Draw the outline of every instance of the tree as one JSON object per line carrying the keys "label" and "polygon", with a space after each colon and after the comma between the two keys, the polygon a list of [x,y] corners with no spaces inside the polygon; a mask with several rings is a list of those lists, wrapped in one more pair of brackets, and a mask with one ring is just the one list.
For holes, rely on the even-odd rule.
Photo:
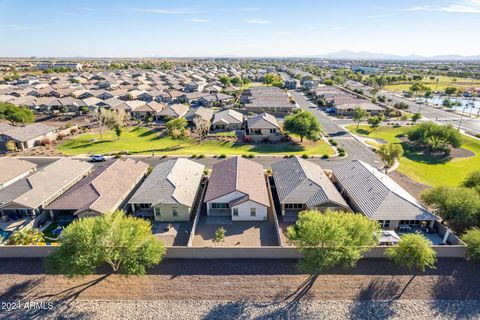
{"label": "tree", "polygon": [[201,140],[207,137],[211,126],[211,121],[208,119],[203,118],[198,116],[195,116],[193,120],[195,125],[195,129],[197,134],[200,138],[200,140]]}
{"label": "tree", "polygon": [[37,242],[43,239],[43,233],[38,230],[39,229],[29,228],[28,227],[23,229],[22,230],[13,232],[8,239],[6,244],[9,245],[32,245],[37,244]]}
{"label": "tree", "polygon": [[451,226],[458,231],[477,225],[480,221],[480,194],[473,189],[462,187],[455,188],[441,187],[436,187],[424,191],[421,196],[423,202],[433,208],[436,214],[443,219],[442,223],[447,220]]}
{"label": "tree", "polygon": [[186,128],[187,124],[187,120],[184,118],[177,118],[171,120],[166,123],[167,132],[169,136],[173,139],[183,140],[187,138],[188,136],[188,132]]}
{"label": "tree", "polygon": [[402,156],[404,151],[401,145],[397,143],[388,143],[380,146],[378,153],[380,157],[385,164],[385,167],[388,168],[392,166],[394,164],[395,160],[397,160]]}
{"label": "tree", "polygon": [[216,229],[213,241],[214,243],[219,244],[225,241],[226,233],[226,232],[225,228],[221,227],[220,227]]}
{"label": "tree", "polygon": [[428,268],[435,269],[436,257],[436,253],[433,249],[429,240],[420,234],[404,234],[401,238],[400,242],[392,247],[385,249],[385,255],[396,264],[406,267],[411,270],[424,272]]}
{"label": "tree", "polygon": [[114,129],[115,133],[116,137],[117,135],[117,140],[120,140],[120,137],[123,131],[123,127],[119,125],[116,125]]}
{"label": "tree", "polygon": [[461,146],[461,134],[450,125],[439,125],[432,122],[424,122],[414,127],[408,134],[408,139],[413,142],[416,142],[420,146],[427,149],[428,152],[443,152],[447,154],[450,152],[449,147],[458,148]]}
{"label": "tree", "polygon": [[376,234],[380,229],[379,224],[359,214],[328,210],[323,213],[314,210],[301,212],[295,225],[289,227],[287,231],[289,240],[296,244],[304,257],[299,264],[300,270],[311,274],[317,274],[322,271],[330,269],[336,266],[340,266],[344,268],[350,268],[355,266],[357,261],[362,258],[363,253],[369,250],[369,247],[377,245],[378,241]]}
{"label": "tree", "polygon": [[300,141],[303,142],[304,137],[310,140],[315,140],[318,136],[321,130],[320,124],[315,116],[310,112],[306,111],[302,111],[295,114],[291,115],[285,117],[284,125],[284,129],[286,132],[300,136]]}
{"label": "tree", "polygon": [[265,75],[263,83],[269,85],[275,86],[278,87],[282,87],[284,84],[283,78],[279,75],[271,73],[269,73]]}
{"label": "tree", "polygon": [[415,123],[419,120],[420,120],[422,116],[421,113],[415,113],[412,117],[412,121]]}
{"label": "tree", "polygon": [[98,122],[100,138],[101,141],[103,138],[103,130],[105,126],[109,126],[117,121],[115,120],[116,116],[114,115],[115,111],[106,109],[105,108],[101,108],[94,111],[92,115],[94,119]]}
{"label": "tree", "polygon": [[231,79],[231,83],[236,86],[237,86],[241,85],[240,86],[244,84],[244,82],[241,77],[237,76],[232,78]]}
{"label": "tree", "polygon": [[19,124],[26,124],[31,123],[35,121],[35,117],[34,113],[30,110],[24,107],[19,107],[10,103],[0,102],[0,117],[8,121],[15,126]]}
{"label": "tree", "polygon": [[224,75],[219,78],[219,80],[222,84],[225,87],[229,86],[231,83],[231,79],[227,76]]}
{"label": "tree", "polygon": [[471,229],[470,229],[465,232],[461,238],[465,243],[467,246],[467,254],[470,259],[474,261],[480,261],[480,229],[479,229],[475,227]]}
{"label": "tree", "polygon": [[147,268],[159,264],[165,254],[165,249],[162,243],[152,235],[150,223],[146,220],[125,215],[121,210],[111,213],[105,213],[96,217],[88,217],[76,220],[65,228],[60,239],[61,245],[57,251],[47,258],[47,269],[55,273],[65,274],[69,276],[93,274],[100,266],[105,264],[109,265],[113,272],[119,272],[129,274],[145,274]]}
{"label": "tree", "polygon": [[367,112],[366,110],[359,107],[356,107],[353,114],[353,120],[357,122],[357,126],[356,128],[358,129],[360,122],[367,116]]}
{"label": "tree", "polygon": [[456,87],[446,87],[445,89],[445,93],[447,96],[448,94],[449,100],[451,96],[456,94],[458,90],[457,89]]}
{"label": "tree", "polygon": [[370,126],[373,130],[379,126],[383,119],[381,116],[371,116],[373,117],[369,117],[367,121]]}

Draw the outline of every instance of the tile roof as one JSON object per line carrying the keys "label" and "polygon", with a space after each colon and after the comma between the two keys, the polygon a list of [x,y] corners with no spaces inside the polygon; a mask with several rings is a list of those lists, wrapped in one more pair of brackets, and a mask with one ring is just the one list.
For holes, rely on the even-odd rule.
{"label": "tile roof", "polygon": [[348,205],[330,180],[326,175],[321,167],[309,161],[296,157],[292,157],[272,164],[272,172],[278,196],[281,203],[304,203],[311,208],[325,203],[332,202],[349,209]]}
{"label": "tile roof", "polygon": [[432,214],[426,209],[411,195],[388,176],[370,165],[359,160],[354,160],[350,162],[333,169],[333,173],[338,182],[346,191],[351,200],[358,206],[361,212],[371,219],[378,220],[437,220],[436,216]]}
{"label": "tile roof", "polygon": [[31,162],[11,157],[0,157],[0,185],[1,185],[25,173],[35,169],[37,165]]}
{"label": "tile roof", "polygon": [[[237,156],[220,162],[213,165],[204,201],[208,202],[227,194],[237,191],[243,193],[242,200],[251,200],[269,207],[268,193],[266,185],[265,176],[262,165],[252,161]],[[237,200],[236,204],[240,203]]]}
{"label": "tile roof", "polygon": [[148,170],[148,164],[130,159],[124,161],[119,159],[108,165],[101,166],[90,175],[82,180],[48,206],[47,210],[75,210],[75,214],[79,214],[86,211],[93,211],[99,213],[103,213],[116,210],[121,203],[134,188]]}
{"label": "tile roof", "polygon": [[203,175],[204,166],[196,162],[186,159],[181,158],[171,160],[158,164],[153,170],[144,182],[130,199],[129,203],[145,203],[155,205],[166,203],[170,203],[181,204],[189,207],[193,206],[194,200]]}

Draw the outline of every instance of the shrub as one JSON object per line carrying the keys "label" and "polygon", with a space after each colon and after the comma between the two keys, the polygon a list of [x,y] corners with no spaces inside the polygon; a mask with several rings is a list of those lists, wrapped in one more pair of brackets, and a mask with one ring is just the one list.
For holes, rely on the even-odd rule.
{"label": "shrub", "polygon": [[46,138],[45,138],[41,140],[40,143],[41,146],[49,146],[53,143],[52,142],[50,139]]}
{"label": "shrub", "polygon": [[60,133],[57,135],[57,139],[60,140],[62,140],[68,136],[68,135],[64,133]]}
{"label": "shrub", "polygon": [[466,243],[468,256],[471,260],[476,261],[480,261],[480,229],[476,228],[473,228],[469,230],[462,236],[462,240]]}
{"label": "shrub", "polygon": [[78,128],[72,128],[70,131],[71,134],[75,134],[78,133],[79,129],[78,131]]}
{"label": "shrub", "polygon": [[249,153],[248,158],[255,158],[255,155],[251,154],[250,155]]}
{"label": "shrub", "polygon": [[338,144],[335,140],[331,139],[329,141],[332,146],[337,146]]}
{"label": "shrub", "polygon": [[331,157],[327,154],[325,154],[321,157],[324,159],[328,159]]}
{"label": "shrub", "polygon": [[5,143],[5,147],[7,151],[14,151],[16,150],[16,146],[14,142],[15,141],[10,140]]}
{"label": "shrub", "polygon": [[123,155],[117,153],[117,154],[114,155],[114,158],[118,159],[123,157]]}
{"label": "shrub", "polygon": [[246,154],[243,154],[242,156],[243,158],[247,158],[250,156]]}
{"label": "shrub", "polygon": [[222,154],[217,157],[222,159],[227,157],[227,155],[226,154]]}
{"label": "shrub", "polygon": [[205,155],[204,154],[200,154],[198,157],[199,159],[200,157],[200,159],[205,157]]}
{"label": "shrub", "polygon": [[209,170],[208,169],[204,169],[203,171],[203,175],[208,176],[209,172]]}
{"label": "shrub", "polygon": [[195,159],[193,158],[197,158],[197,155],[196,154],[192,154],[191,157],[191,158]]}
{"label": "shrub", "polygon": [[74,126],[74,124],[73,123],[69,121],[69,122],[66,123],[66,128],[70,128]]}
{"label": "shrub", "polygon": [[310,158],[309,157],[309,155],[307,154],[303,154],[301,157],[301,158],[306,159]]}

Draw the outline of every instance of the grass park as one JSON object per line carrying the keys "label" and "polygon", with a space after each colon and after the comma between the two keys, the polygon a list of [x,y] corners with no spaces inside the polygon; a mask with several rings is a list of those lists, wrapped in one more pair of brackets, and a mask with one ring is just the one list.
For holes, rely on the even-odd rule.
{"label": "grass park", "polygon": [[231,133],[223,133],[207,139],[201,142],[192,138],[182,141],[178,140],[174,140],[167,136],[162,136],[159,131],[141,127],[135,127],[129,129],[122,133],[119,140],[112,131],[105,131],[101,140],[99,134],[88,133],[69,139],[57,146],[58,150],[66,155],[97,154],[104,154],[128,151],[129,154],[151,154],[152,150],[156,155],[219,155],[223,154],[228,155],[256,155],[260,154],[283,155],[289,154],[298,155],[306,154],[311,155],[333,155],[334,151],[330,145],[323,140],[319,140],[314,142],[305,140],[301,144],[297,138],[290,142],[276,143],[248,143],[238,142],[233,139]]}
{"label": "grass park", "polygon": [[[423,80],[420,82],[429,87],[433,91],[444,91],[448,87],[455,87],[458,89],[466,90],[465,89],[473,86],[477,87],[480,86],[480,79],[460,78],[450,77],[448,76],[435,76],[435,79],[430,79],[429,76],[425,76]],[[410,87],[415,81],[408,82],[389,85],[387,85],[383,88],[388,91],[397,92],[408,91]],[[438,77],[438,84],[437,81],[437,77]]]}
{"label": "grass park", "polygon": [[404,137],[410,128],[404,127],[383,126],[373,130],[368,126],[363,125],[356,129],[356,125],[351,125],[346,128],[353,133],[363,137],[374,139],[377,141],[368,141],[371,146],[378,146],[382,143],[401,143],[404,150],[404,154],[400,161],[400,165],[398,171],[418,182],[431,186],[447,186],[454,187],[459,185],[465,178],[470,173],[480,168],[480,140],[462,135],[462,149],[469,150],[466,152],[473,156],[439,158],[426,155],[413,148],[406,142]]}

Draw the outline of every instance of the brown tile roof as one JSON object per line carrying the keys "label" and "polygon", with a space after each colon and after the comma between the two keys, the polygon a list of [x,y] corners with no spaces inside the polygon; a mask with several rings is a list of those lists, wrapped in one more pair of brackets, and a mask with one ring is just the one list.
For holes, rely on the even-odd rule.
{"label": "brown tile roof", "polygon": [[208,185],[204,201],[207,202],[233,192],[238,191],[246,195],[241,197],[241,201],[232,201],[236,204],[243,202],[247,200],[251,200],[269,207],[269,201],[265,178],[265,174],[261,165],[255,162],[237,156],[212,165],[212,173]]}

